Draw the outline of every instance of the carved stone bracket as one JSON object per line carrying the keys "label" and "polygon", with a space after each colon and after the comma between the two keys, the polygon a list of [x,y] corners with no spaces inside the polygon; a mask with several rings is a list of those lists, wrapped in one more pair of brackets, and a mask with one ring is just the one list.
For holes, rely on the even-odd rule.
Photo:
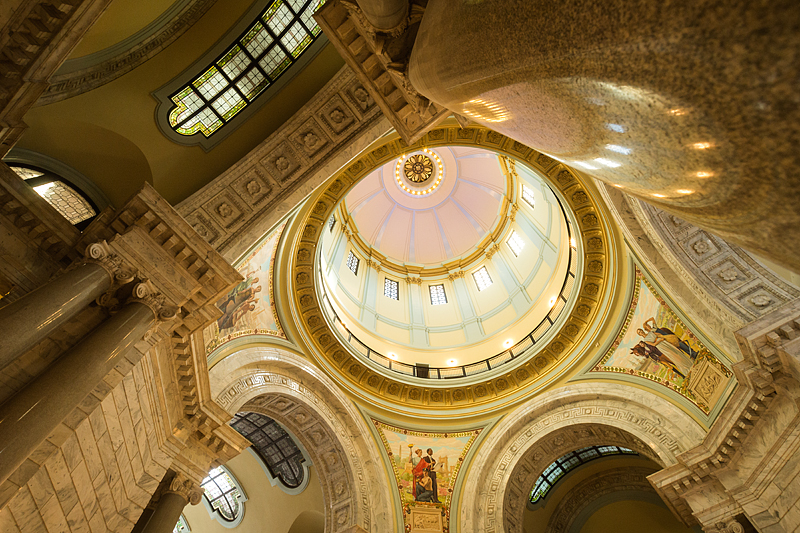
{"label": "carved stone bracket", "polygon": [[432,102],[417,92],[410,83],[407,70],[411,47],[424,10],[422,6],[412,3],[407,18],[396,27],[388,31],[381,31],[373,26],[356,3],[346,0],[332,0],[322,6],[314,17],[347,63],[355,72],[365,89],[378,105],[405,142],[410,145],[450,115],[450,111]]}

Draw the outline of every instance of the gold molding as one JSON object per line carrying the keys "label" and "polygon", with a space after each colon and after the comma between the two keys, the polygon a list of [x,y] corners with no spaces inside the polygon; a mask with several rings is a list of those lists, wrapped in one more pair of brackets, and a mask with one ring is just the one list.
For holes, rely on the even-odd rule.
{"label": "gold molding", "polygon": [[[600,311],[603,295],[612,273],[609,268],[611,229],[607,226],[598,200],[591,194],[585,194],[590,200],[577,203],[573,200],[577,191],[589,192],[583,177],[568,167],[503,135],[483,127],[460,128],[456,124],[436,127],[411,147],[395,136],[383,144],[364,153],[348,167],[335,175],[312,196],[300,216],[289,265],[292,280],[301,280],[289,292],[306,337],[314,346],[312,357],[325,359],[319,365],[333,374],[337,380],[349,383],[349,388],[379,397],[386,402],[415,408],[460,409],[493,402],[517,393],[548,373],[561,361],[567,358],[581,342]],[[584,267],[578,274],[574,290],[579,292],[560,329],[544,347],[523,362],[511,365],[507,371],[480,382],[460,384],[442,380],[432,380],[432,386],[407,383],[373,370],[363,359],[355,357],[339,342],[324,320],[313,276],[316,250],[325,225],[334,209],[357,182],[377,167],[412,149],[447,145],[473,146],[489,149],[530,166],[544,176],[551,188],[560,194],[563,205],[572,211],[581,241],[578,250]],[[442,270],[441,275],[457,274],[458,264]],[[403,278],[418,277],[420,272],[403,271]],[[495,241],[491,234],[485,244]],[[381,265],[391,271],[391,263]],[[586,244],[593,238],[591,247]]]}

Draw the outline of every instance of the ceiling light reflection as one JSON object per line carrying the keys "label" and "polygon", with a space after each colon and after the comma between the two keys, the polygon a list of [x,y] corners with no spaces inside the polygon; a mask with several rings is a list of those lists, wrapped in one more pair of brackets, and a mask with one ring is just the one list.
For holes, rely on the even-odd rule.
{"label": "ceiling light reflection", "polygon": [[713,145],[713,144],[709,142],[696,142],[691,145],[693,149],[701,150],[708,149],[714,146]]}
{"label": "ceiling light reflection", "polygon": [[607,123],[606,126],[609,130],[620,133],[624,133],[626,131],[626,127],[622,125],[613,123]]}
{"label": "ceiling light reflection", "polygon": [[575,161],[574,164],[578,165],[586,169],[591,170],[595,170],[599,169],[599,167],[580,161]]}
{"label": "ceiling light reflection", "polygon": [[632,149],[625,147],[617,145],[611,144],[607,144],[606,147],[608,150],[626,155],[629,155],[632,151]]}
{"label": "ceiling light reflection", "polygon": [[601,164],[610,168],[616,168],[622,166],[622,164],[615,161],[604,158],[597,158],[593,160]]}
{"label": "ceiling light reflection", "polygon": [[698,178],[708,178],[714,176],[714,172],[708,171],[699,171],[695,173]]}
{"label": "ceiling light reflection", "polygon": [[675,191],[679,194],[685,195],[694,193],[694,191],[693,190],[685,189],[679,189]]}

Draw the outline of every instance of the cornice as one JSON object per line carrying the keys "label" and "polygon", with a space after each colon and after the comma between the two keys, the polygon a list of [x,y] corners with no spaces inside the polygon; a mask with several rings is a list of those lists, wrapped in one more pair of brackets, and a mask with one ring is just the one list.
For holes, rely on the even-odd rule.
{"label": "cornice", "polygon": [[50,79],[50,85],[41,96],[35,105],[46,105],[79,95],[105,85],[131,71],[158,54],[187,31],[215,4],[217,0],[179,0],[144,28],[116,44],[87,56],[66,60]]}

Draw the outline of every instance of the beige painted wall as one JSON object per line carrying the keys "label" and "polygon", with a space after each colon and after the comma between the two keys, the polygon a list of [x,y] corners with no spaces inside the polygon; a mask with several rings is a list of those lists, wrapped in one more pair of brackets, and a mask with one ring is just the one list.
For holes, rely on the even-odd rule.
{"label": "beige painted wall", "polygon": [[581,530],[581,533],[639,533],[643,532],[652,533],[681,533],[694,531],[679,523],[665,506],[660,506],[640,501],[623,500],[611,503],[599,509],[588,519]]}
{"label": "beige painted wall", "polygon": [[[580,533],[639,533],[643,532],[654,533],[686,533],[695,531],[685,527],[677,521],[666,507],[640,501],[623,500],[610,503],[596,511],[584,525]],[[588,478],[606,470],[623,467],[651,467],[654,471],[660,470],[660,466],[648,459],[638,456],[620,456],[612,458],[601,459],[591,462],[575,471],[558,482],[553,490],[547,495],[544,506],[534,511],[526,510],[523,527],[524,533],[545,533],[552,514],[561,500],[577,485]]]}
{"label": "beige painted wall", "polygon": [[[257,458],[246,451],[224,465],[234,474],[242,486],[249,500],[245,504],[245,513],[243,521],[235,529],[236,533],[289,533],[291,527],[299,515],[303,514],[296,527],[304,524],[303,533],[323,533],[323,528],[314,529],[320,522],[315,521],[316,513],[323,514],[324,508],[321,486],[314,465],[309,468],[310,479],[306,489],[300,494],[293,496],[287,494],[279,488],[271,485]],[[225,527],[209,515],[203,503],[195,506],[189,506],[183,511],[192,533],[229,533],[234,530]]]}

